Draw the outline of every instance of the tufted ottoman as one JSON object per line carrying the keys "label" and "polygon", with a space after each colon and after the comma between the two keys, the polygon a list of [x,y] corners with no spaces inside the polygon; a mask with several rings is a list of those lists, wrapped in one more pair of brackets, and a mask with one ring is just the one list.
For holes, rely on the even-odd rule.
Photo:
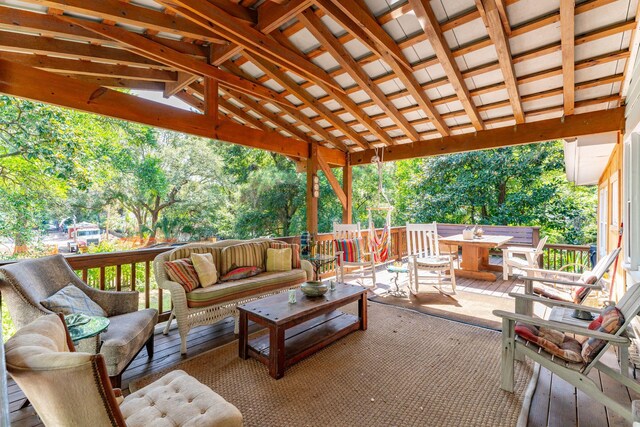
{"label": "tufted ottoman", "polygon": [[119,406],[128,427],[147,426],[202,426],[231,427],[242,426],[242,416],[238,409],[207,387],[183,371],[177,370],[169,373],[158,380],[133,393],[125,398],[124,402]]}

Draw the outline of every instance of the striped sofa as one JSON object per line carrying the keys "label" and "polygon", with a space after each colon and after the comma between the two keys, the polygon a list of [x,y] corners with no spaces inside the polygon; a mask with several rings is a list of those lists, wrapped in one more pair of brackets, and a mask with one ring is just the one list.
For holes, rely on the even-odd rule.
{"label": "striped sofa", "polygon": [[216,323],[232,315],[235,319],[235,332],[238,333],[238,313],[236,307],[247,302],[284,291],[299,286],[307,280],[312,280],[313,272],[311,264],[304,260],[300,260],[300,268],[295,268],[290,271],[274,272],[265,272],[253,277],[220,283],[204,288],[200,287],[188,292],[179,284],[170,280],[164,267],[165,262],[190,257],[192,253],[211,253],[219,275],[223,275],[237,267],[256,266],[265,270],[267,248],[275,244],[282,244],[282,242],[266,239],[256,239],[252,240],[229,240],[208,244],[197,243],[185,245],[158,255],[154,261],[154,270],[158,286],[170,292],[173,306],[169,320],[164,330],[164,335],[168,334],[172,319],[176,319],[181,340],[181,354],[187,354],[187,336],[190,329],[196,326]]}

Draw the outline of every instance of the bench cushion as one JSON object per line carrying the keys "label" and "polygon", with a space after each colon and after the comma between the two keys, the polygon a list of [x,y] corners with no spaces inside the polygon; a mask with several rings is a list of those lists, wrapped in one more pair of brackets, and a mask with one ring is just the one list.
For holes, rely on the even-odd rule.
{"label": "bench cushion", "polygon": [[284,289],[304,283],[307,279],[306,272],[300,269],[280,272],[266,272],[250,278],[226,282],[205,288],[199,288],[186,294],[188,308],[203,307],[235,300],[247,295],[247,297],[279,289]]}
{"label": "bench cushion", "polygon": [[230,246],[223,248],[221,252],[220,269],[220,274],[225,275],[230,271],[239,267],[257,267],[264,271],[266,259],[266,250],[269,246],[269,242],[249,242]]}
{"label": "bench cushion", "polygon": [[189,426],[210,426],[225,427],[242,426],[242,416],[237,408],[209,388],[181,370],[174,370],[152,383],[126,397],[120,407],[128,427],[145,427],[151,425],[160,427]]}

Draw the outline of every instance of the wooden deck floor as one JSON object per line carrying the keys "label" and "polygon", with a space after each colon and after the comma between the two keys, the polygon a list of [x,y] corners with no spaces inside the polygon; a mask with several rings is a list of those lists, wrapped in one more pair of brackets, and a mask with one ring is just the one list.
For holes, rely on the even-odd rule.
{"label": "wooden deck floor", "polygon": [[[541,369],[539,380],[532,402],[529,423],[530,427],[554,426],[605,427],[616,427],[629,425],[622,418],[591,399],[545,369]],[[180,340],[176,329],[172,329],[167,336],[157,333],[156,338],[154,359],[149,360],[144,349],[123,375],[123,389],[127,388],[131,380],[169,368],[184,359],[179,352]],[[188,342],[189,355],[195,355],[235,340],[232,318],[216,325],[194,328],[189,335]],[[9,383],[9,398],[12,426],[37,426],[41,424],[32,407],[19,409],[25,397],[18,386],[10,378]],[[507,293],[517,289],[522,285],[515,280],[504,281],[500,278],[495,282],[487,282],[465,279],[458,279],[458,289],[466,291],[509,298]],[[609,378],[596,372],[591,375],[606,393],[626,405],[630,405],[632,400],[640,398],[625,387],[614,382]],[[378,282],[383,287],[391,282],[390,277],[384,270],[378,273]],[[611,352],[605,356],[605,362],[612,366],[616,364],[615,355]]]}

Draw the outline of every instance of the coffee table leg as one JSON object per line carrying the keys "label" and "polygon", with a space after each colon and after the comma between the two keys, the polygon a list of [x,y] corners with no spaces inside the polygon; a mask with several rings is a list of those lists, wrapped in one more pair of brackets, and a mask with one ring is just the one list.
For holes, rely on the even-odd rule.
{"label": "coffee table leg", "polygon": [[284,376],[285,366],[285,329],[281,327],[275,326],[270,329],[270,348],[269,375],[276,379],[282,378]]}
{"label": "coffee table leg", "polygon": [[247,313],[241,310],[239,318],[239,357],[246,360],[248,357],[248,322]]}
{"label": "coffee table leg", "polygon": [[361,297],[358,301],[358,313],[360,321],[360,330],[366,330],[367,328],[367,294],[368,293],[364,292]]}

